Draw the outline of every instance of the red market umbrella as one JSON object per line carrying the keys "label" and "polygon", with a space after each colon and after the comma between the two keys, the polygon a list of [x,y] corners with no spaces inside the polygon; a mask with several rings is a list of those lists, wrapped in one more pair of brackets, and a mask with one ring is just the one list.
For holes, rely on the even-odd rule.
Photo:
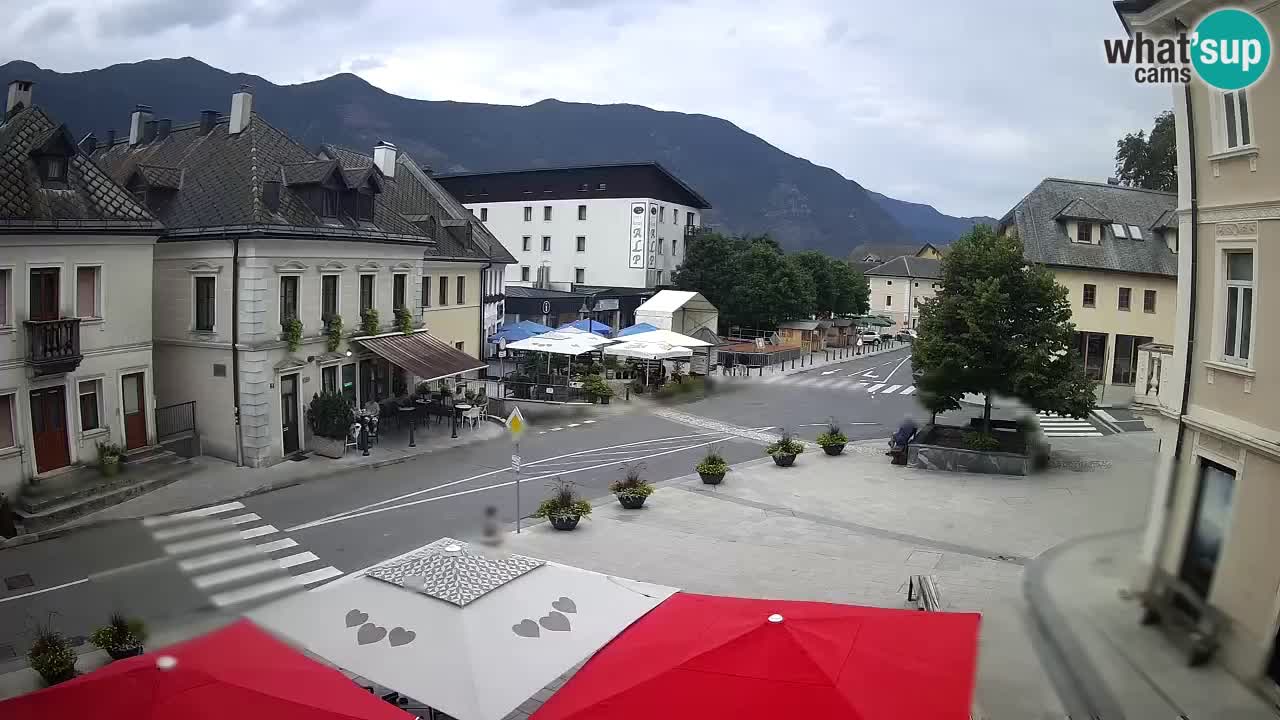
{"label": "red market umbrella", "polygon": [[241,620],[222,629],[152,653],[111,663],[99,670],[37,692],[0,702],[0,718],[7,720],[49,720],[55,718],[92,718],[96,720],[410,720],[411,716],[355,684],[338,671],[314,661],[272,637],[247,620]]}
{"label": "red market umbrella", "polygon": [[764,600],[677,593],[628,628],[584,665],[536,714],[532,720],[671,720],[812,718],[826,720],[969,719],[975,669],[979,614],[935,613],[812,602]]}

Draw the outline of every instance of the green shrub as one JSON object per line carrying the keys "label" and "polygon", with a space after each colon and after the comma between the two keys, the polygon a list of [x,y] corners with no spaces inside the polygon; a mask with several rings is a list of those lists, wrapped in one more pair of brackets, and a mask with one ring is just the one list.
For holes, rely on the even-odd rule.
{"label": "green shrub", "polygon": [[39,673],[47,684],[52,685],[73,678],[76,673],[75,666],[77,655],[65,637],[46,624],[36,626],[35,641],[27,653],[30,666]]}
{"label": "green shrub", "polygon": [[713,446],[705,455],[696,467],[696,472],[713,475],[726,473],[729,469],[729,465],[720,452],[717,447]]}
{"label": "green shrub", "polygon": [[380,318],[377,309],[372,307],[361,311],[361,332],[367,335],[377,334],[380,329]]}
{"label": "green shrub", "polygon": [[129,619],[118,613],[112,613],[108,624],[94,630],[90,638],[92,644],[104,650],[121,651],[141,647],[146,638],[145,627],[141,620],[135,619]]}
{"label": "green shrub", "polygon": [[767,446],[766,450],[766,454],[773,456],[778,455],[796,455],[801,454],[804,450],[804,444],[794,438],[794,436],[789,430],[783,430],[780,439]]}
{"label": "green shrub", "polygon": [[644,463],[637,462],[624,465],[622,478],[610,484],[609,488],[610,492],[618,496],[647,497],[654,492],[654,487],[643,479]]}
{"label": "green shrub", "polygon": [[355,414],[344,396],[337,392],[324,392],[314,396],[308,411],[308,421],[314,435],[331,439],[345,439],[353,422],[355,422]]}
{"label": "green shrub", "polygon": [[394,310],[396,328],[404,334],[408,334],[412,333],[414,326],[412,315],[408,309],[404,307],[399,307]]}
{"label": "green shrub", "polygon": [[110,462],[118,462],[125,454],[123,449],[120,445],[109,442],[102,442],[100,441],[95,443],[97,451],[98,459],[100,465]]}
{"label": "green shrub", "polygon": [[611,398],[614,394],[613,389],[600,374],[592,374],[586,376],[583,381],[583,389],[589,398],[593,399]]}
{"label": "green shrub", "polygon": [[534,516],[540,518],[560,518],[575,517],[580,518],[589,516],[593,507],[577,493],[575,483],[558,478],[552,484],[552,494],[541,502]]}
{"label": "green shrub", "polygon": [[969,431],[964,433],[963,440],[963,445],[968,449],[978,451],[994,451],[999,449],[1000,443],[998,439],[990,434],[974,431]]}
{"label": "green shrub", "polygon": [[843,433],[841,427],[835,418],[831,418],[828,423],[827,430],[817,437],[817,443],[820,447],[827,448],[825,447],[847,444],[848,440],[847,436]]}
{"label": "green shrub", "polygon": [[327,319],[326,332],[326,348],[328,352],[336,352],[339,348],[341,344],[343,336],[343,318],[339,315],[332,315]]}
{"label": "green shrub", "polygon": [[299,319],[291,317],[282,321],[282,326],[283,338],[290,352],[296,352],[300,346],[303,332],[303,325]]}

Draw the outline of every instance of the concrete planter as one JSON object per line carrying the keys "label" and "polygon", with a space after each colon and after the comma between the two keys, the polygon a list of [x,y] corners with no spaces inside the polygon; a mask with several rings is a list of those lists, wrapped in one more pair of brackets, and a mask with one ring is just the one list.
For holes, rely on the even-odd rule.
{"label": "concrete planter", "polygon": [[[931,444],[929,440],[933,439],[935,426],[926,426],[918,436],[922,440],[909,443],[907,450],[907,465],[922,469],[990,474],[1027,475],[1033,471],[1034,457],[1032,453],[1026,452],[1021,453],[997,451],[985,451]],[[956,430],[939,426],[939,429]]]}
{"label": "concrete planter", "polygon": [[345,439],[337,439],[318,436],[312,436],[310,440],[310,449],[315,453],[325,457],[336,459],[343,457],[345,448]]}
{"label": "concrete planter", "polygon": [[638,509],[643,506],[647,497],[642,495],[615,495],[623,509]]}
{"label": "concrete planter", "polygon": [[774,454],[772,457],[776,465],[782,467],[788,467],[792,466],[797,456],[794,454]]}
{"label": "concrete planter", "polygon": [[846,446],[845,442],[840,444],[823,446],[821,447],[827,456],[837,456],[843,453]]}
{"label": "concrete planter", "polygon": [[725,473],[722,472],[718,473],[709,473],[699,472],[702,483],[710,485],[718,485],[723,481]]}
{"label": "concrete planter", "polygon": [[552,516],[548,518],[553,528],[559,531],[571,531],[576,528],[580,520],[580,516]]}

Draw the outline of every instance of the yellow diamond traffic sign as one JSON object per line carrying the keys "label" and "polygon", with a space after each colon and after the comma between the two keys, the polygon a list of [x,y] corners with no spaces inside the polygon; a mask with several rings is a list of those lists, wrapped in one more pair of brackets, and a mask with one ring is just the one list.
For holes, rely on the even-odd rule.
{"label": "yellow diamond traffic sign", "polygon": [[506,426],[511,434],[518,437],[525,429],[526,423],[518,407],[514,407],[506,420]]}

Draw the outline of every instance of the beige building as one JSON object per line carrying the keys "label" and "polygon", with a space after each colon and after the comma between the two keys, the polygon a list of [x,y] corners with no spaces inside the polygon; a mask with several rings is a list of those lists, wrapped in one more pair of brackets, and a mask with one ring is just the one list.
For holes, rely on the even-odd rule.
{"label": "beige building", "polygon": [[32,83],[15,81],[9,85],[4,115],[0,115],[0,492],[15,500],[25,480],[60,474],[79,464],[97,463],[97,443],[114,443],[132,452],[155,444],[151,308],[151,255],[160,228],[152,215],[86,157],[93,148],[76,145],[65,128],[32,102]]}
{"label": "beige building", "polygon": [[[1138,583],[1145,589],[1155,580],[1177,578],[1180,593],[1189,593],[1224,618],[1217,661],[1248,683],[1275,698],[1280,676],[1277,634],[1280,629],[1280,564],[1274,560],[1280,529],[1275,520],[1280,501],[1280,331],[1265,322],[1265,307],[1280,277],[1280,163],[1266,152],[1280,147],[1280,75],[1273,68],[1245,91],[1221,92],[1197,80],[1173,90],[1178,152],[1178,223],[1183,243],[1178,266],[1178,308],[1175,334],[1166,346],[1152,346],[1141,352],[1139,404],[1162,440],[1148,525],[1140,555],[1146,574]],[[1194,27],[1201,16],[1222,3],[1167,1],[1116,3],[1128,30],[1149,35],[1172,35],[1179,26]],[[1280,36],[1280,3],[1243,3],[1260,16],[1275,38]]]}
{"label": "beige building", "polygon": [[[305,406],[320,390],[340,390],[358,405],[402,395],[416,383],[479,368],[483,329],[484,272],[511,257],[490,252],[472,217],[391,144],[381,143],[368,155],[329,147],[317,156],[252,112],[253,95],[244,89],[234,94],[227,118],[207,110],[198,122],[176,127],[141,105],[131,116],[128,136],[98,148],[93,158],[153,211],[166,227],[154,252],[156,399],[163,405],[193,402],[204,451],[252,467],[274,464],[308,446]],[[407,313],[411,333],[400,332],[396,313]],[[337,348],[329,350],[330,331],[338,336]]]}
{"label": "beige building", "polygon": [[1025,260],[1049,267],[1058,283],[1067,289],[1077,333],[1077,349],[1090,376],[1097,382],[1098,402],[1103,405],[1128,405],[1133,399],[1140,345],[1172,342],[1174,331],[1178,233],[1174,216],[1176,199],[1173,194],[1099,183],[1049,178],[1040,183],[999,221],[997,232],[1017,232],[1023,243]]}
{"label": "beige building", "polygon": [[894,328],[886,328],[885,332],[914,329],[918,326],[921,302],[935,296],[941,285],[941,256],[931,245],[927,245],[919,252],[928,254],[913,256],[901,256],[865,271],[870,290],[869,301],[871,314],[884,316],[896,322]]}

